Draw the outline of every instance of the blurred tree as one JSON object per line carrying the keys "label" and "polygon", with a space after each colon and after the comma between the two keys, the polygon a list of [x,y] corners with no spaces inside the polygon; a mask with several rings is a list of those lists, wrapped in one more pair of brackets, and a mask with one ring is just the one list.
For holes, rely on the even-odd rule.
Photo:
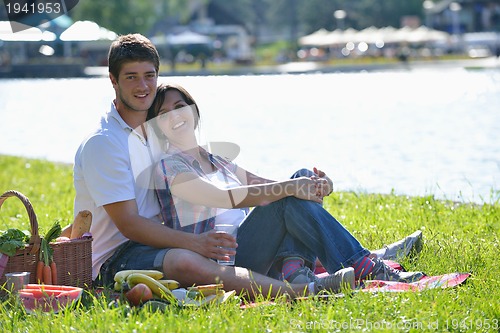
{"label": "blurred tree", "polygon": [[100,25],[117,33],[124,34],[133,32],[146,33],[158,18],[156,9],[158,4],[156,1],[152,0],[132,1],[134,0],[108,0],[104,1],[92,0],[79,1],[81,2],[70,12],[70,16],[75,20],[89,20],[94,21]]}
{"label": "blurred tree", "polygon": [[353,6],[354,12],[356,15],[357,20],[356,25],[357,28],[364,28],[371,26],[381,27],[386,26],[400,27],[402,17],[411,15],[422,16],[422,0],[408,0],[404,1],[396,0],[361,0],[354,3]]}
{"label": "blurred tree", "polygon": [[173,26],[178,25],[185,25],[190,22],[192,13],[192,7],[191,3],[184,0],[158,0],[154,2],[154,14],[151,15],[154,22],[144,34],[148,36],[160,35],[167,34],[169,29]]}
{"label": "blurred tree", "polygon": [[291,0],[240,0],[236,1],[218,0],[143,0],[139,1],[125,0],[86,0],[81,2],[69,13],[74,20],[92,20],[105,27],[119,33],[139,32],[147,35],[156,23],[162,21],[172,21],[182,24],[189,24],[193,19],[197,19],[203,11],[199,11],[200,6],[207,5],[211,12],[210,18],[218,18],[222,20],[230,14],[232,22],[239,22],[258,38],[263,27],[266,26],[280,33],[287,33],[288,39],[297,34],[306,34],[322,28],[332,30],[338,27],[339,22],[333,17],[334,10],[344,10],[347,15],[343,22],[344,28],[352,27],[358,29],[362,29],[373,25],[379,27],[390,25],[399,28],[401,16],[412,15],[422,17],[422,0]]}
{"label": "blurred tree", "polygon": [[208,7],[212,10],[219,10],[220,14],[215,13],[211,17],[217,22],[225,19],[229,23],[238,24],[242,25],[249,30],[251,29],[254,21],[255,12],[253,10],[253,0],[240,0],[236,1],[218,0],[207,1],[210,3]]}
{"label": "blurred tree", "polygon": [[253,33],[255,40],[254,38],[255,43],[259,43],[261,37],[264,32],[262,27],[266,25],[268,21],[266,15],[266,11],[267,5],[265,0],[252,0],[253,15],[253,19],[251,32]]}
{"label": "blurred tree", "polygon": [[422,0],[359,0],[355,1],[343,0],[300,0],[299,19],[303,26],[304,33],[309,33],[317,30],[321,28],[332,30],[338,27],[338,23],[332,14],[337,10],[343,10],[347,13],[343,23],[345,28],[351,27],[357,29],[362,29],[371,26],[382,27],[392,25],[390,26],[399,27],[401,17],[411,15],[422,17]]}
{"label": "blurred tree", "polygon": [[[322,28],[329,30],[333,30],[337,28],[338,21],[336,23],[333,13],[337,10],[347,10],[349,1],[347,0],[311,0],[307,1],[301,1],[299,12],[300,14],[299,19],[302,23],[303,31],[312,32]],[[351,19],[350,16],[345,18],[346,21]]]}

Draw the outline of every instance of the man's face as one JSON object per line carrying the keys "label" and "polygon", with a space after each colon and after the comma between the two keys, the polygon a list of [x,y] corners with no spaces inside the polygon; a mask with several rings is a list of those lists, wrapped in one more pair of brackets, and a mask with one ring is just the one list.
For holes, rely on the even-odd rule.
{"label": "man's face", "polygon": [[130,62],[123,65],[118,78],[114,78],[111,74],[110,77],[116,93],[116,106],[118,111],[147,111],[151,105],[155,97],[157,84],[157,80],[158,76],[154,66],[151,62]]}

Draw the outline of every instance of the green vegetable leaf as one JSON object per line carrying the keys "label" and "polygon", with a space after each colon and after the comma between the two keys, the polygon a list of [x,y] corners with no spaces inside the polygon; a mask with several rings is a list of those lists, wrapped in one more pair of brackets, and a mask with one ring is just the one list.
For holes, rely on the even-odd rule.
{"label": "green vegetable leaf", "polygon": [[61,225],[60,225],[59,221],[56,221],[46,234],[41,240],[40,259],[48,266],[53,260],[53,249],[51,248],[49,243],[53,241],[61,235],[62,229]]}
{"label": "green vegetable leaf", "polygon": [[12,228],[5,231],[0,234],[0,252],[10,256],[14,255],[18,249],[24,249],[26,245],[29,241],[29,235],[21,230]]}
{"label": "green vegetable leaf", "polygon": [[53,241],[58,237],[60,236],[62,232],[62,228],[59,222],[60,221],[56,221],[50,229],[46,234],[45,237],[44,237],[48,244],[49,243]]}

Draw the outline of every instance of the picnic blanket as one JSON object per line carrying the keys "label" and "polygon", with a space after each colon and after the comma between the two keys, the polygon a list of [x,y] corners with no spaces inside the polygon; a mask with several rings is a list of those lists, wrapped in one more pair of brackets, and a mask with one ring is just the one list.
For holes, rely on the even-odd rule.
{"label": "picnic blanket", "polygon": [[466,281],[470,274],[468,273],[450,273],[436,276],[426,276],[418,281],[410,283],[406,283],[389,281],[373,280],[365,281],[364,285],[361,291],[374,292],[390,292],[413,291],[419,291],[427,289],[442,288],[447,288],[459,285]]}
{"label": "picnic blanket", "polygon": [[[461,273],[455,272],[441,275],[431,276],[425,276],[418,281],[410,283],[376,280],[365,280],[358,290],[365,292],[391,292],[414,291],[421,291],[426,289],[445,288],[453,287],[464,283],[470,275],[470,273]],[[389,260],[383,260],[387,265],[395,269],[405,271],[405,269],[397,262]],[[324,276],[326,273],[322,267],[318,267],[315,272],[318,277]]]}
{"label": "picnic blanket", "polygon": [[[362,292],[416,292],[428,289],[443,288],[449,288],[457,286],[465,282],[471,274],[469,273],[447,273],[447,274],[432,276],[425,276],[418,281],[411,283],[407,283],[391,281],[373,280],[366,280],[354,290],[355,293]],[[266,305],[274,305],[274,301],[266,301],[264,302],[256,302],[242,303],[240,307],[243,309],[251,308]],[[385,259],[384,262],[395,269],[401,270],[405,270],[399,263]],[[321,277],[328,274],[321,265],[314,270],[317,277]],[[318,297],[327,300],[332,298],[341,298],[345,296],[344,294],[337,294],[333,295],[322,295]],[[295,301],[305,300],[309,299],[309,297],[300,297]]]}

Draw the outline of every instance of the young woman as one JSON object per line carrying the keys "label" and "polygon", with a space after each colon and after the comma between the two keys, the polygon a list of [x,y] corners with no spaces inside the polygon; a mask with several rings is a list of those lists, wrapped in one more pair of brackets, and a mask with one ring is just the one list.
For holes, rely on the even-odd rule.
{"label": "young woman", "polygon": [[[207,236],[195,245],[188,245],[207,258],[222,259],[236,252],[236,266],[244,267],[256,272],[292,283],[310,283],[318,281],[312,271],[318,258],[328,273],[332,274],[344,268],[352,267],[356,280],[373,279],[410,282],[420,279],[424,274],[420,272],[402,272],[391,269],[381,260],[369,257],[370,253],[330,214],[321,205],[322,199],[332,191],[332,181],[320,170],[300,170],[290,179],[275,181],[260,177],[223,158],[211,154],[197,143],[196,132],[200,117],[199,108],[192,96],[182,86],[170,84],[158,86],[155,100],[149,111],[148,117],[157,134],[165,143],[165,154],[159,163],[155,184],[164,222],[170,228]],[[233,251],[223,250],[214,236],[213,225],[220,222],[240,225],[237,238],[232,245]]]}

